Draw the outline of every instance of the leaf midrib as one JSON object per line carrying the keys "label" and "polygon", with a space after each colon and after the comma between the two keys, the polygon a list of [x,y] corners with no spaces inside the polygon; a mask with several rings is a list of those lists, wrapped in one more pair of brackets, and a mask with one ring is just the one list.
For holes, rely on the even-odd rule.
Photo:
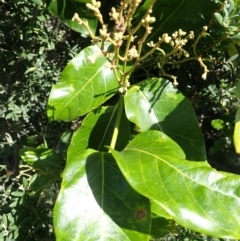
{"label": "leaf midrib", "polygon": [[[240,200],[240,198],[236,196],[230,195],[228,193],[222,192],[218,190],[214,189],[210,186],[207,186],[202,183],[197,182],[196,180],[188,176],[183,172],[178,169],[162,158],[154,154],[150,153],[146,151],[133,148],[129,148],[124,151],[134,151],[146,154],[155,158],[161,161],[173,169],[177,172],[181,174],[181,175],[195,183],[199,184],[198,185],[206,187],[208,189],[212,190],[214,192],[220,193],[220,194],[231,197],[232,198],[236,198]],[[202,168],[200,167],[195,167],[198,168]],[[181,161],[185,161],[187,160],[183,160]],[[207,167],[208,166],[204,167],[207,168]],[[175,157],[174,159],[176,159]],[[190,169],[192,169],[191,167]]]}

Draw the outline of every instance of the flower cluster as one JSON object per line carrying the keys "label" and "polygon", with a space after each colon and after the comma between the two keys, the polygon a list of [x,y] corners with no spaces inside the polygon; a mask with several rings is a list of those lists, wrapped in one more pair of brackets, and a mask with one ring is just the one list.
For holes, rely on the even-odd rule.
{"label": "flower cluster", "polygon": [[[107,24],[104,23],[102,15],[100,11],[101,3],[100,1],[92,0],[92,2],[86,4],[87,8],[91,10],[100,22],[99,36],[95,36],[91,31],[88,25],[87,21],[83,21],[77,14],[74,15],[72,20],[85,26],[89,34],[92,39],[92,43],[98,45],[107,58],[107,54],[104,50],[104,45],[106,41],[112,44],[114,48],[114,57],[108,58],[111,66],[115,66],[113,71],[120,71],[116,75],[120,85],[120,92],[125,92],[129,84],[129,76],[138,64],[156,51],[160,51],[162,58],[160,61],[159,66],[163,75],[172,78],[175,84],[177,84],[176,77],[165,73],[164,69],[164,65],[168,63],[173,64],[168,60],[172,60],[171,56],[176,56],[180,64],[182,57],[189,58],[189,53],[184,48],[184,47],[190,39],[194,39],[194,34],[192,30],[188,34],[181,29],[175,32],[170,36],[166,32],[159,38],[157,43],[150,42],[146,44],[152,49],[149,52],[142,54],[142,47],[153,30],[152,24],[156,21],[155,17],[151,16],[153,6],[157,0],[151,0],[145,14],[139,22],[132,27],[132,19],[138,7],[142,0],[121,0],[119,8],[112,7],[109,14],[111,19],[114,23],[114,29],[109,29]],[[202,60],[194,50],[195,56],[191,58],[199,61],[204,70],[203,77],[206,79],[207,69]],[[164,49],[159,46],[163,43],[168,44],[171,48],[171,52],[165,53]],[[140,28],[146,29],[141,38],[140,37],[136,43],[137,33]],[[128,61],[135,61],[130,71],[126,68]],[[202,33],[195,42],[195,46],[198,41],[207,30],[204,26]],[[122,61],[124,66],[122,70],[118,69],[119,61]]]}
{"label": "flower cluster", "polygon": [[101,3],[100,1],[92,0],[92,3],[88,3],[87,2],[86,7],[93,11],[96,17],[97,17],[101,24],[103,24],[103,20],[102,15],[100,11]]}

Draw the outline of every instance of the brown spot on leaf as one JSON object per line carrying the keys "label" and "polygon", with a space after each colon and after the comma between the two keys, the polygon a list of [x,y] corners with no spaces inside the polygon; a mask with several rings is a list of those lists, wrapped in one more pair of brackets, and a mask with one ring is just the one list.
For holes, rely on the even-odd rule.
{"label": "brown spot on leaf", "polygon": [[138,221],[139,220],[140,220],[144,218],[146,216],[147,212],[146,210],[142,209],[136,211]]}

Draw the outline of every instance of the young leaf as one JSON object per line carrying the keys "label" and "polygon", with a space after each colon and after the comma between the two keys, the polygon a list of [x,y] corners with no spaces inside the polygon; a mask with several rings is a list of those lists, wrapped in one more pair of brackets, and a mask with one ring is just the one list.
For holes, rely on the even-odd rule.
{"label": "young leaf", "polygon": [[180,145],[189,160],[206,160],[206,155],[204,142],[196,116],[190,102],[173,86],[171,82],[161,78],[152,78],[154,79],[149,79],[134,86],[127,92],[124,99],[127,118],[140,127],[143,132],[151,129],[160,130],[165,133]]}
{"label": "young leaf", "polygon": [[[110,145],[116,120],[117,113],[117,109],[112,106],[106,107],[100,107],[91,112],[86,116],[81,124],[81,126],[74,134],[70,145],[68,151],[68,159],[72,159],[78,153],[88,148],[94,149],[100,151],[107,151],[109,150],[105,147]],[[118,137],[115,149],[120,150],[124,149],[128,142],[130,138],[130,130],[129,123],[124,113],[123,112],[121,120]]]}
{"label": "young leaf", "polygon": [[109,63],[98,46],[90,46],[81,51],[76,57],[72,59],[63,71],[60,81],[52,87],[48,104],[48,116],[50,120],[57,120],[70,121],[84,115],[99,106],[111,97],[118,92],[119,85],[116,79],[113,70],[109,67]]}
{"label": "young leaf", "polygon": [[[174,219],[181,225],[193,230],[216,237],[239,239],[240,235],[239,225],[240,221],[240,180],[239,176],[231,174],[218,172],[213,169],[205,162],[201,162],[187,161],[176,146],[176,143],[164,134],[158,131],[147,131],[136,136],[121,153],[112,149],[112,153],[125,177],[134,189],[151,200],[158,202],[170,215]],[[176,147],[176,153],[174,152]]]}
{"label": "young leaf", "polygon": [[69,160],[63,174],[63,180],[62,185],[54,210],[54,224],[56,236],[58,241],[62,241],[69,240],[73,241],[88,240],[120,240],[129,241],[131,240],[148,241],[150,237],[150,229],[151,217],[149,200],[145,198],[132,189],[126,181],[120,171],[114,159],[111,154],[97,152],[89,149],[84,152],[80,152],[74,159]]}

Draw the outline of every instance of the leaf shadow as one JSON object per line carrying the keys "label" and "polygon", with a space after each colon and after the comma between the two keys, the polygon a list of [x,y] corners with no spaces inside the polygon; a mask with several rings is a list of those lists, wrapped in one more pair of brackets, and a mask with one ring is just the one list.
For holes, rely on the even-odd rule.
{"label": "leaf shadow", "polygon": [[106,98],[111,97],[114,95],[118,93],[119,88],[117,87],[118,88],[114,88],[110,90],[106,91],[105,91],[102,93],[93,95],[94,98],[103,97],[108,97]]}
{"label": "leaf shadow", "polygon": [[[197,161],[205,161],[206,159],[205,143],[199,127],[197,118],[196,118],[194,110],[190,102],[187,98],[183,98],[180,102],[178,102],[177,95],[182,93],[177,89],[175,93],[171,92],[172,86],[169,92],[170,97],[166,98],[168,93],[169,81],[165,79],[161,79],[161,86],[157,88],[156,87],[159,80],[157,77],[155,81],[148,82],[140,84],[140,89],[145,95],[151,94],[151,96],[147,96],[149,103],[151,103],[148,113],[157,111],[162,112],[158,118],[162,120],[155,123],[149,127],[149,130],[158,130],[163,132],[167,135],[181,147],[185,153],[187,159]],[[165,106],[169,105],[167,100],[177,102],[176,107],[166,114],[163,112],[168,112],[168,108]],[[159,102],[160,98],[164,101]],[[145,87],[147,89],[145,92]],[[157,105],[155,109],[153,108]],[[151,79],[154,80],[155,78]]]}
{"label": "leaf shadow", "polygon": [[167,135],[181,147],[185,154],[187,160],[191,161],[206,161],[206,156],[205,143],[199,127],[197,124],[197,118],[195,123],[191,123],[193,122],[185,118],[181,118],[180,113],[183,113],[183,111],[186,107],[186,103],[183,101],[178,104],[176,108],[164,118],[164,120],[158,122],[152,125],[149,129],[152,130],[157,130],[161,131]]}
{"label": "leaf shadow", "polygon": [[130,186],[121,172],[115,160],[110,153],[101,153],[94,153],[87,157],[85,166],[88,183],[94,197],[98,205],[109,218],[121,228],[138,232],[149,235],[150,231],[151,215],[149,199],[139,194]]}
{"label": "leaf shadow", "polygon": [[53,121],[55,118],[55,116],[56,108],[52,105],[47,104],[47,108],[45,109],[47,109],[48,117],[49,121]]}
{"label": "leaf shadow", "polygon": [[152,93],[152,97],[148,99],[151,103],[151,106],[149,110],[148,111],[150,112],[154,105],[158,100],[162,94],[169,83],[169,81],[164,79],[161,79],[164,81],[162,81],[163,83],[160,88],[157,89],[155,88],[159,80],[159,78],[150,78],[153,80],[151,85],[150,88],[148,86],[149,86],[149,83],[145,81],[142,82],[140,86],[140,90],[143,92],[146,86],[147,87],[148,87],[149,91],[150,92]]}

